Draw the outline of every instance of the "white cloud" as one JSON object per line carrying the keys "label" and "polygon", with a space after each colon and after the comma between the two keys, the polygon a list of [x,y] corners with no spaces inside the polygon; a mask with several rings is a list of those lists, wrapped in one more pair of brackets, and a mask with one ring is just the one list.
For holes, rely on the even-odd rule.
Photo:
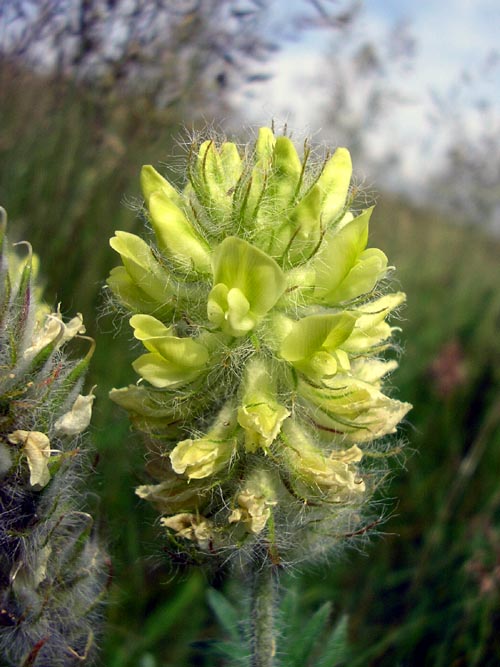
{"label": "white cloud", "polygon": [[[398,186],[413,188],[432,176],[443,163],[446,145],[456,128],[451,116],[461,116],[461,122],[472,127],[478,121],[477,112],[472,110],[472,101],[480,95],[489,101],[496,114],[500,113],[500,67],[491,69],[489,79],[481,69],[488,53],[496,49],[500,10],[496,0],[423,0],[419,3],[366,2],[364,15],[352,29],[351,42],[370,41],[388,53],[390,49],[389,33],[396,19],[408,18],[410,22],[410,31],[416,38],[416,53],[409,67],[389,67],[389,81],[408,100],[404,104],[388,106],[381,123],[366,131],[366,140],[374,160],[381,160],[385,154],[397,152],[401,161],[398,167]],[[278,53],[268,67],[272,77],[269,81],[248,87],[235,101],[246,121],[255,124],[285,121],[300,134],[318,133],[324,121],[322,114],[328,101],[333,80],[322,39],[318,39],[317,48],[310,36],[305,42],[290,46]],[[358,82],[354,81],[349,93],[354,99],[353,109],[363,103],[365,93]],[[465,69],[471,74],[468,81],[460,78]],[[443,103],[441,110],[435,102],[439,96]],[[342,137],[333,137],[334,141],[342,141]],[[375,178],[384,178],[379,172]],[[340,42],[336,46],[347,47]]]}

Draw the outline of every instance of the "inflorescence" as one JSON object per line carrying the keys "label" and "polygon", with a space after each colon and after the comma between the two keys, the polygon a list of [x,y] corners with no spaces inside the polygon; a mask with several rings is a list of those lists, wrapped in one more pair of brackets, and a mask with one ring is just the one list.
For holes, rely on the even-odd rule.
{"label": "inflorescence", "polygon": [[116,303],[129,314],[134,335],[146,351],[132,363],[140,382],[111,392],[111,398],[128,411],[134,427],[144,434],[148,452],[147,470],[156,482],[137,487],[136,495],[153,503],[162,514],[161,524],[178,549],[210,555],[247,554],[263,544],[275,562],[285,563],[324,554],[362,526],[363,508],[377,485],[377,475],[364,464],[378,448],[376,441],[394,431],[411,406],[386,396],[381,382],[398,364],[382,358],[394,331],[386,318],[406,300],[403,292],[386,292],[387,258],[381,250],[367,247],[371,208],[355,211],[350,153],[342,147],[316,165],[306,142],[301,158],[290,138],[261,127],[255,144],[242,148],[231,142],[208,140],[192,146],[187,159],[185,188],[177,190],[151,166],[143,167],[141,175],[145,218],[155,234],[152,242],[119,230],[109,243],[123,261],[107,278]]}

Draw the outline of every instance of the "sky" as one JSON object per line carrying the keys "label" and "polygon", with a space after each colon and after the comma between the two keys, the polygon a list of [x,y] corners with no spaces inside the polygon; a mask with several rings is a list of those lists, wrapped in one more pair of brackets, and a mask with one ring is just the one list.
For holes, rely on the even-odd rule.
{"label": "sky", "polygon": [[[380,166],[391,155],[398,155],[398,170],[387,169],[386,185],[405,190],[418,189],[442,168],[450,141],[457,139],[457,132],[478,133],[486,122],[496,122],[500,131],[500,50],[497,45],[500,28],[500,2],[496,0],[365,0],[362,10],[348,35],[341,37],[315,31],[304,32],[298,41],[286,43],[267,65],[271,78],[265,83],[249,86],[237,99],[240,110],[250,123],[285,122],[299,134],[311,134],[329,142],[343,143],[351,137],[340,128],[332,131],[324,115],[338,86],[332,73],[335,69],[327,55],[333,48],[341,63],[342,77],[347,82],[350,111],[365,127],[366,149],[371,157],[369,169],[376,165],[380,177]],[[384,85],[384,110],[376,121],[370,115],[369,104],[372,82],[356,77],[348,63],[348,52],[364,41],[371,41],[385,58],[384,76],[378,81]],[[391,49],[395,46],[393,29],[402,24],[415,45],[412,57],[394,59]],[[301,0],[275,0],[278,11],[289,13],[299,6]],[[393,102],[391,94],[396,91],[398,100]],[[476,107],[480,99],[482,103],[479,113]]]}

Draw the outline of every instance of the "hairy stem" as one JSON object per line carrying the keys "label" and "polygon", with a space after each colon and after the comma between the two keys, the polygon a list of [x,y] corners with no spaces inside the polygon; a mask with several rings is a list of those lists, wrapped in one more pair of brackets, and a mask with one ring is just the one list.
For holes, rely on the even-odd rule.
{"label": "hairy stem", "polygon": [[276,591],[276,568],[270,562],[267,554],[258,553],[252,571],[251,632],[251,667],[274,667],[275,644],[274,612]]}

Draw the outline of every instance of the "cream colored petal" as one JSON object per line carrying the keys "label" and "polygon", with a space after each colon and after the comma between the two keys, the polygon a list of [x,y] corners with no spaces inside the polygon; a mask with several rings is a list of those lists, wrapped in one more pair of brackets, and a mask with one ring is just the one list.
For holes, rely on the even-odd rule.
{"label": "cream colored petal", "polygon": [[84,334],[86,329],[83,323],[83,317],[81,313],[76,313],[78,314],[65,324],[65,328],[63,336],[62,342],[65,342],[71,339],[77,335]]}
{"label": "cream colored petal", "polygon": [[284,407],[275,402],[262,402],[255,405],[245,405],[238,408],[238,422],[246,430],[246,447],[248,451],[255,451],[260,447],[265,448],[269,447],[276,438],[279,433],[282,423],[291,413]]}
{"label": "cream colored petal", "polygon": [[30,484],[36,491],[46,486],[50,480],[50,473],[48,469],[48,461],[50,457],[50,442],[48,437],[43,433],[36,431],[18,430],[8,435],[9,441],[13,444],[24,444],[23,451],[27,458],[30,475]]}
{"label": "cream colored petal", "polygon": [[171,453],[170,458],[173,470],[179,474],[186,474],[189,479],[199,479],[207,477],[215,473],[227,465],[228,465],[236,446],[236,438],[232,438],[225,440],[214,440],[207,438],[203,438],[195,440],[190,439],[179,442]]}
{"label": "cream colored petal", "polygon": [[201,516],[189,513],[183,513],[160,519],[160,524],[175,531],[176,535],[197,543],[203,549],[207,549],[212,541],[213,537],[212,525],[208,520]]}
{"label": "cream colored petal", "polygon": [[273,487],[272,479],[266,471],[262,470],[255,470],[252,475],[247,481],[236,498],[236,506],[233,510],[228,518],[229,523],[234,523],[239,522],[246,524],[246,528],[250,533],[259,534],[264,529],[271,514],[271,508],[277,504],[277,500],[275,500],[275,491]]}
{"label": "cream colored petal", "polygon": [[55,423],[54,427],[57,434],[60,435],[72,436],[80,434],[89,426],[92,413],[92,405],[95,397],[92,389],[88,396],[78,395],[70,411],[61,416]]}
{"label": "cream colored petal", "polygon": [[53,342],[59,337],[58,346],[75,337],[76,335],[85,333],[82,315],[79,313],[67,323],[63,322],[61,313],[58,308],[57,312],[51,313],[45,316],[43,326],[39,327],[34,333],[31,346],[25,349],[23,356],[24,359],[31,359],[37,355],[40,351]]}

